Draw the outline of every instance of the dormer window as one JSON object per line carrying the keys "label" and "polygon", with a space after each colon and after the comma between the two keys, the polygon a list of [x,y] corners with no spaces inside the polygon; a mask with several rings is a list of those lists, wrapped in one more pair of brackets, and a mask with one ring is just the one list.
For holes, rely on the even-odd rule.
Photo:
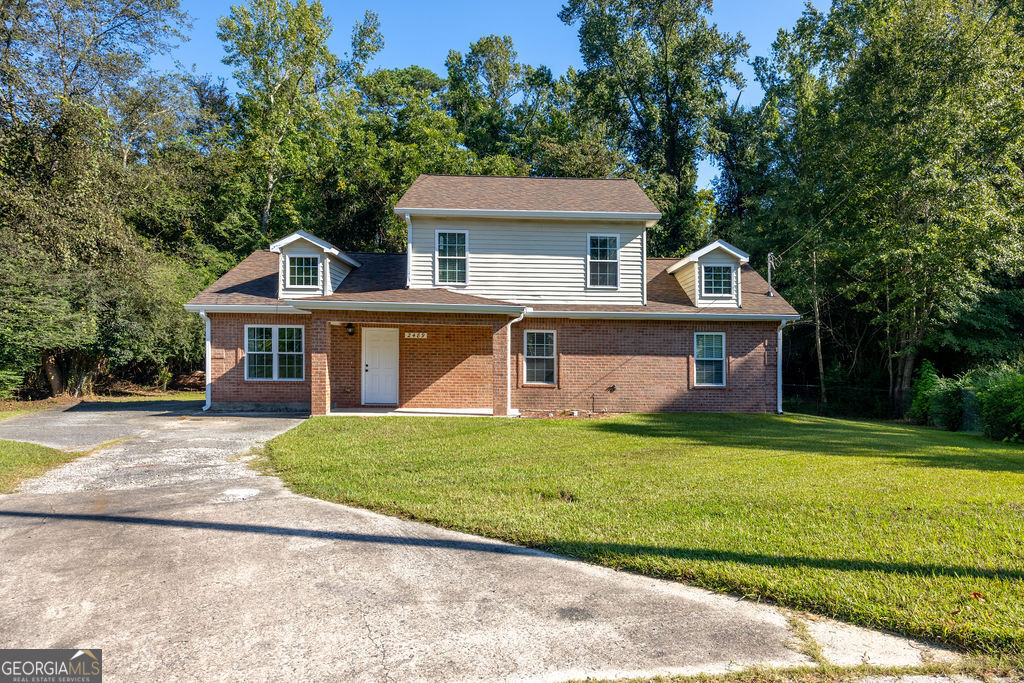
{"label": "dormer window", "polygon": [[731,296],[733,292],[732,282],[733,278],[733,268],[730,266],[712,265],[703,265],[703,295],[708,296]]}
{"label": "dormer window", "polygon": [[287,278],[288,286],[294,288],[318,288],[320,285],[320,277],[319,258],[315,256],[288,256],[288,271]]}

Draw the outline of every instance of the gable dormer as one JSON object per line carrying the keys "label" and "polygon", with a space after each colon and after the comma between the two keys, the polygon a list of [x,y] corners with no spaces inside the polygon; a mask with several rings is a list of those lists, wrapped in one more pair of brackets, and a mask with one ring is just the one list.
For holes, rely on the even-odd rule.
{"label": "gable dormer", "polygon": [[742,306],[741,289],[741,266],[749,261],[749,255],[720,239],[700,249],[689,254],[668,268],[667,272],[673,275],[695,305],[699,307],[727,307],[738,308]]}
{"label": "gable dormer", "polygon": [[301,230],[293,233],[270,245],[270,251],[279,255],[278,298],[284,299],[323,296],[330,295],[352,270],[360,265],[357,261],[327,242]]}

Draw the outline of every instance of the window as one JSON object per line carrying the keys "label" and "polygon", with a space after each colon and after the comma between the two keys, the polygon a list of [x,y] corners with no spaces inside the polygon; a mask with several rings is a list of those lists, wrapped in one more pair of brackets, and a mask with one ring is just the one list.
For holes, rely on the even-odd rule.
{"label": "window", "polygon": [[723,295],[727,296],[732,294],[732,272],[733,270],[731,266],[719,266],[705,265],[703,268],[703,294],[712,296]]}
{"label": "window", "polygon": [[302,380],[304,376],[303,328],[287,326],[246,326],[246,380]]}
{"label": "window", "polygon": [[555,331],[525,331],[524,345],[525,383],[554,384],[556,368],[555,349]]}
{"label": "window", "polygon": [[319,261],[318,257],[312,256],[292,256],[288,258],[288,287],[318,287],[320,282],[319,275]]}
{"label": "window", "polygon": [[466,231],[450,232],[437,231],[437,282],[449,284],[467,284],[467,235]]}
{"label": "window", "polygon": [[725,360],[724,347],[725,333],[695,333],[695,386],[725,386]]}
{"label": "window", "polygon": [[588,259],[588,283],[590,287],[599,287],[616,288],[618,284],[618,272],[619,268],[618,255],[618,235],[588,235],[589,244]]}

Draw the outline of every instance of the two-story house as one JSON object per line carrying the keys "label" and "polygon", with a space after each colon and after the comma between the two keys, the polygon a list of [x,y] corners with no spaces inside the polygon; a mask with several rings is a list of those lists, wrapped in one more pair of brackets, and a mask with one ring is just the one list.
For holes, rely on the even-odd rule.
{"label": "two-story house", "polygon": [[720,240],[682,258],[646,258],[646,232],[662,216],[633,180],[423,176],[416,180],[394,208],[408,228],[405,254],[346,253],[309,233],[299,231],[251,255],[185,306],[206,321],[207,407],[230,409],[280,409],[310,411],[314,416],[369,407],[511,415],[550,412],[717,411],[775,412],[781,410],[780,355],[782,325],[799,318],[793,308],[767,285],[740,250]]}

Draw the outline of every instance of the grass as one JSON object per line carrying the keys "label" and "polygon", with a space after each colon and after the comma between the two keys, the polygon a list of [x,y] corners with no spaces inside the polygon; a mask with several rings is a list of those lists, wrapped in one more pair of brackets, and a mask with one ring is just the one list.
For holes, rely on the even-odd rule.
{"label": "grass", "polygon": [[665,414],[586,420],[397,417],[314,418],[268,443],[259,462],[298,492],[565,554],[615,568],[684,581],[821,613],[856,623],[948,643],[976,652],[1011,653],[1024,651],[1024,448],[974,436],[880,422],[851,421],[810,416],[694,415]]}
{"label": "grass", "polygon": [[69,452],[43,446],[23,442],[0,440],[0,494],[12,493],[22,481],[35,477],[54,467],[69,462],[85,454],[81,452]]}

